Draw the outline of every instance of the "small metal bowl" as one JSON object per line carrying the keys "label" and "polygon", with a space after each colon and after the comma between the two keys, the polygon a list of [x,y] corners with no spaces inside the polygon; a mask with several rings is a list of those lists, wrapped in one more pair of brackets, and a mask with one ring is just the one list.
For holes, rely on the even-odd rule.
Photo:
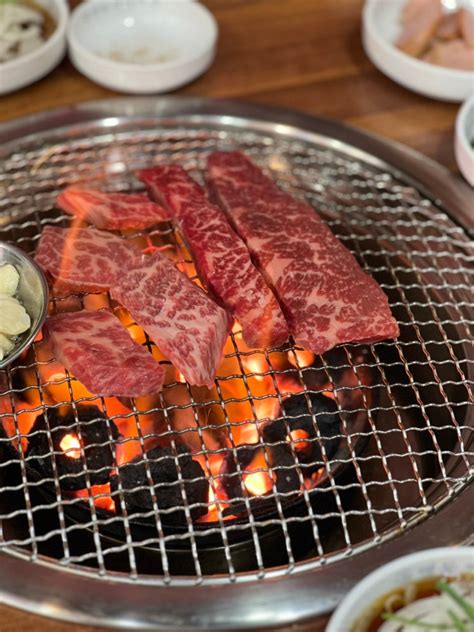
{"label": "small metal bowl", "polygon": [[47,315],[49,295],[48,285],[45,276],[35,261],[18,248],[7,243],[0,241],[0,265],[11,264],[16,268],[20,276],[17,296],[31,318],[31,325],[29,329],[18,336],[14,348],[10,354],[0,360],[0,369],[4,368],[16,359],[33,341],[42,327]]}

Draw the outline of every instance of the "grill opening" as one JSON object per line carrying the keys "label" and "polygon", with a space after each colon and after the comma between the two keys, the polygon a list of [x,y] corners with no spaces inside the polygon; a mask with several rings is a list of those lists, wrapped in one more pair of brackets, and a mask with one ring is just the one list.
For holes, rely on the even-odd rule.
{"label": "grill opening", "polygon": [[[322,145],[276,139],[259,133],[173,128],[157,131],[149,129],[106,135],[87,135],[43,148],[31,141],[4,157],[5,176],[12,184],[5,222],[0,213],[0,236],[33,254],[44,225],[70,226],[70,221],[53,206],[58,190],[70,183],[97,184],[107,190],[130,191],[139,188],[132,172],[153,162],[179,161],[198,178],[208,150],[238,146],[272,171],[280,183],[297,195],[305,195],[386,292],[401,329],[400,340],[371,345],[346,345],[317,358],[292,344],[280,349],[249,350],[234,326],[213,390],[189,386],[123,309],[106,294],[72,295],[52,298],[51,312],[112,308],[135,340],[146,346],[168,373],[161,395],[131,400],[94,397],[58,363],[42,339],[0,376],[0,517],[3,529],[0,548],[19,551],[34,561],[42,555],[99,577],[114,571],[131,580],[150,575],[168,584],[185,575],[198,582],[203,576],[221,574],[234,580],[239,572],[263,577],[274,569],[296,570],[300,561],[328,562],[370,547],[421,521],[467,484],[472,467],[472,429],[468,422],[473,358],[469,355],[473,306],[471,253],[463,232],[439,207],[392,174]],[[169,224],[161,224],[148,231],[121,234],[149,252],[160,249],[193,279],[196,271],[180,236]],[[33,165],[31,181],[27,181],[25,165]]]}

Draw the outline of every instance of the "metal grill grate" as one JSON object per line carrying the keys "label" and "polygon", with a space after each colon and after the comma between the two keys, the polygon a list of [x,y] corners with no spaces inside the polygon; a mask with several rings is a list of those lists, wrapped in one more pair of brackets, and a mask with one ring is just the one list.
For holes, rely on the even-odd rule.
{"label": "metal grill grate", "polygon": [[[259,579],[306,570],[350,556],[393,538],[437,510],[469,484],[474,459],[472,428],[468,414],[473,385],[472,330],[474,323],[474,251],[464,228],[454,222],[444,208],[401,174],[350,145],[336,144],[329,138],[262,123],[209,116],[198,120],[121,119],[109,118],[28,136],[5,145],[0,156],[0,237],[33,254],[44,225],[68,226],[70,221],[54,207],[58,190],[71,183],[98,183],[109,190],[130,191],[141,187],[132,172],[151,163],[177,161],[199,178],[208,151],[239,147],[260,164],[270,169],[280,185],[310,202],[386,291],[401,328],[401,339],[364,348],[352,344],[325,355],[316,366],[307,366],[298,348],[248,351],[235,329],[231,335],[214,389],[204,395],[174,376],[156,400],[132,402],[128,411],[114,409],[110,402],[87,394],[67,372],[59,377],[50,369],[55,359],[42,357],[41,342],[4,373],[0,413],[4,425],[13,424],[12,437],[1,436],[0,549],[36,562],[45,555],[63,567],[89,576],[126,581],[183,584]],[[317,486],[305,486],[298,456],[298,438],[290,442],[291,464],[271,465],[268,460],[256,472],[296,471],[302,486],[295,504],[295,494],[279,491],[272,477],[272,511],[261,511],[246,493],[240,498],[242,514],[238,519],[226,519],[225,506],[218,506],[213,522],[193,521],[186,491],[181,475],[178,482],[185,509],[185,524],[178,528],[167,528],[170,511],[158,507],[149,465],[145,465],[153,509],[128,515],[121,483],[117,488],[122,510],[114,514],[102,508],[110,494],[93,486],[82,449],[86,488],[83,497],[65,495],[56,466],[51,477],[33,476],[22,429],[25,416],[71,405],[80,431],[77,408],[92,402],[119,425],[126,416],[137,426],[134,438],[114,440],[110,424],[103,450],[133,442],[147,464],[146,448],[156,439],[169,441],[180,472],[177,444],[189,444],[210,470],[217,454],[237,451],[236,428],[256,426],[266,405],[281,405],[288,393],[283,385],[292,379],[305,393],[318,392],[310,377],[326,375],[325,389],[332,389],[342,417],[337,454],[327,454],[322,443],[322,465]],[[159,248],[192,276],[192,261],[168,223],[145,233],[123,234],[124,238]],[[106,294],[53,299],[52,310],[111,307],[121,312]],[[353,377],[351,384],[341,384],[336,377],[345,368]],[[358,394],[357,407],[344,408],[352,392]],[[142,342],[167,365],[147,337]],[[221,474],[213,472],[211,486],[218,487]],[[134,323],[127,323],[133,337],[141,335]],[[309,410],[314,422],[318,428],[318,412]],[[231,412],[241,405],[242,420]],[[144,416],[159,415],[159,425]],[[47,430],[49,445],[53,450],[51,432]]]}

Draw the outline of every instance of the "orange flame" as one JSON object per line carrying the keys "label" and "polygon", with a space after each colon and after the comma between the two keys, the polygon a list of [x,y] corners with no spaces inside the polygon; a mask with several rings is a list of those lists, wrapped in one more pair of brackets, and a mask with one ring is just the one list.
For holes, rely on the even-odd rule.
{"label": "orange flame", "polygon": [[290,364],[296,368],[305,368],[312,365],[315,359],[315,355],[309,351],[296,349],[288,352],[288,360]]}
{"label": "orange flame", "polygon": [[254,496],[261,496],[271,491],[273,484],[265,458],[264,451],[260,450],[256,455],[252,462],[243,475],[242,480],[245,487],[250,494]]}
{"label": "orange flame", "polygon": [[244,367],[250,372],[252,378],[260,382],[264,381],[269,376],[260,375],[269,371],[269,367],[267,362],[263,355],[261,356],[252,356],[244,357],[242,360]]}

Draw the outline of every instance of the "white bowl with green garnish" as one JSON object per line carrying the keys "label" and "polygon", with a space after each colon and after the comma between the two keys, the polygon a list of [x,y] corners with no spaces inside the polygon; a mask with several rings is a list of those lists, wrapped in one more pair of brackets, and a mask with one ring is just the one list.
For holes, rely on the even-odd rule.
{"label": "white bowl with green garnish", "polygon": [[66,30],[69,13],[68,0],[0,0],[0,95],[9,93],[31,84],[49,73],[62,59],[66,50]]}
{"label": "white bowl with green garnish", "polygon": [[444,547],[423,551],[402,557],[372,572],[354,587],[343,600],[331,618],[326,632],[431,632],[438,629],[447,632],[474,632],[474,547]]}
{"label": "white bowl with green garnish", "polygon": [[460,109],[456,119],[455,138],[455,152],[456,158],[460,171],[472,187],[474,187],[474,95],[468,99]]}

